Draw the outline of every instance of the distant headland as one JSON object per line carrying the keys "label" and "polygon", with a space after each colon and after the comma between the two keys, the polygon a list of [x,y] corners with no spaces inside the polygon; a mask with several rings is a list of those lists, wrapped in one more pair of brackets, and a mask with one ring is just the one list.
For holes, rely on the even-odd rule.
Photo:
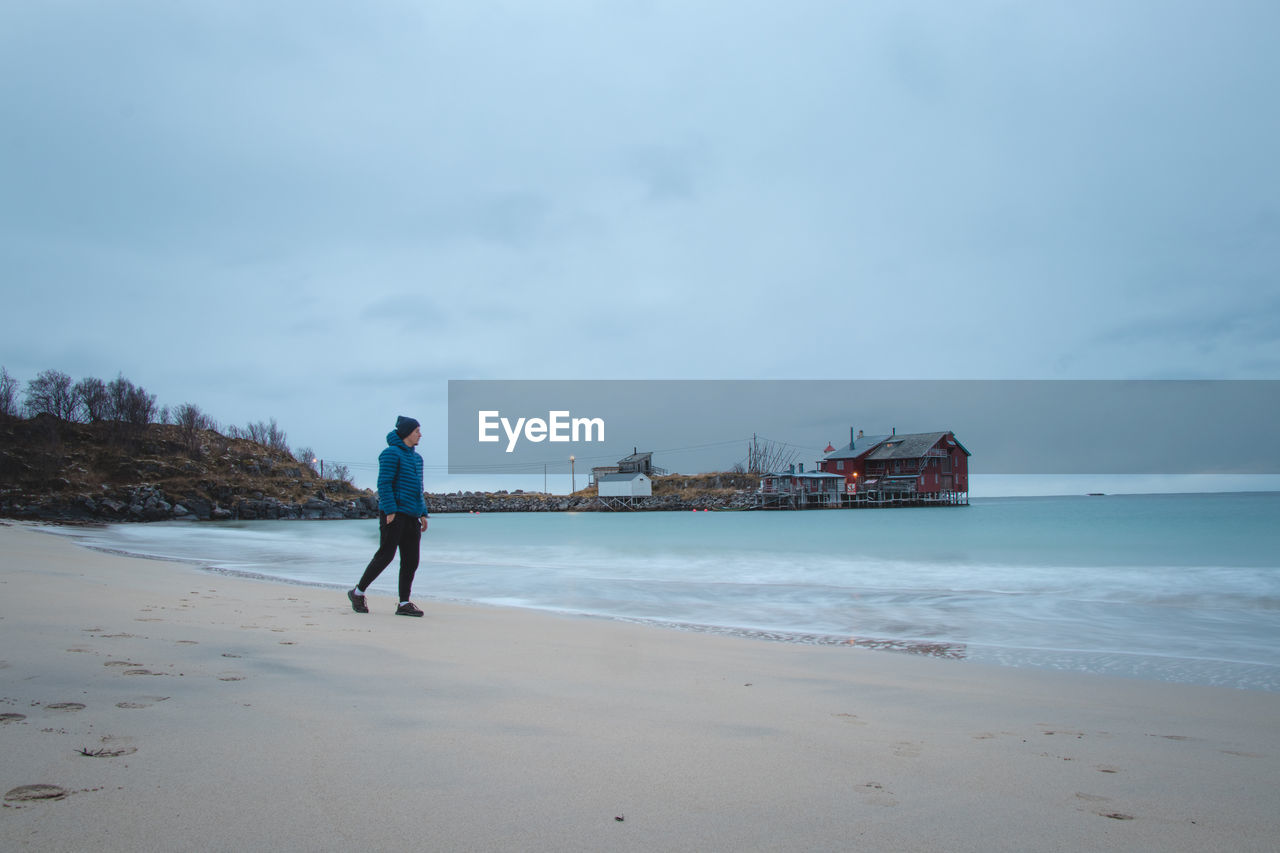
{"label": "distant headland", "polygon": [[[115,422],[79,423],[43,413],[30,418],[0,415],[0,517],[55,522],[133,522],[169,520],[344,519],[377,517],[377,493],[356,487],[346,478],[325,477],[286,450],[248,438],[226,436],[212,429],[189,429],[180,425],[152,423],[128,429]],[[693,475],[673,474],[654,478],[652,495],[636,499],[630,510],[669,511],[746,509],[759,479],[747,474],[716,473]],[[568,495],[500,491],[426,494],[431,513],[609,511],[593,486]]]}

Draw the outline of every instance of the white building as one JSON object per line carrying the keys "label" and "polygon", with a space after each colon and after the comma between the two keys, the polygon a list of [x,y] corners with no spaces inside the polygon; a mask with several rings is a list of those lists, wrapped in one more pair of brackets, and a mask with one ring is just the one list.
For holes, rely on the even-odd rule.
{"label": "white building", "polygon": [[601,498],[610,497],[639,497],[652,495],[652,480],[642,472],[606,474],[597,479],[598,494]]}

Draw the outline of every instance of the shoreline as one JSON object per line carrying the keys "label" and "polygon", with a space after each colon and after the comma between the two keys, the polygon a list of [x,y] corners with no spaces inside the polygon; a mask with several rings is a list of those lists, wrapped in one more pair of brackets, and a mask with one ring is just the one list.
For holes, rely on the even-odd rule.
{"label": "shoreline", "polygon": [[[0,686],[3,809],[0,830],[5,849],[377,849],[805,850],[1270,850],[1280,826],[1274,780],[1280,772],[1280,694],[1005,667],[851,648],[765,642],[524,610],[424,601],[425,619],[394,618],[391,596],[371,596],[369,615],[354,614],[333,591],[209,573],[189,565],[101,553],[23,526],[0,525]],[[60,800],[25,799],[37,784],[56,787]]]}
{"label": "shoreline", "polygon": [[[1040,495],[970,495],[963,504],[891,502],[842,507],[808,507],[792,511],[755,505],[755,491],[741,491],[731,494],[710,491],[692,496],[665,494],[642,497],[626,508],[600,503],[597,496],[578,493],[561,495],[532,492],[425,493],[425,497],[433,515],[598,513],[605,514],[634,514],[700,512],[806,512],[812,510],[865,509],[928,509],[969,506],[993,501],[1098,498],[1270,495],[1280,494],[1280,489],[1234,490],[1223,491],[1071,493]],[[369,490],[352,500],[313,498],[293,505],[273,499],[243,500],[225,506],[199,503],[195,512],[164,498],[171,497],[153,485],[143,484],[125,489],[145,500],[157,499],[151,508],[132,499],[93,501],[82,495],[51,494],[22,496],[19,502],[0,503],[0,520],[31,524],[83,525],[177,521],[207,522],[250,521],[339,521],[377,518],[376,502]]]}
{"label": "shoreline", "polygon": [[[1035,645],[1018,646],[949,639],[835,633],[815,628],[788,628],[691,620],[668,616],[646,616],[586,611],[512,600],[495,601],[419,591],[418,598],[443,604],[520,610],[566,617],[615,621],[677,632],[710,634],[766,642],[868,649],[986,663],[1008,668],[1090,673],[1157,683],[1193,684],[1280,693],[1280,677],[1276,664],[1262,660],[1164,654],[1149,650],[1089,649]],[[228,568],[191,555],[180,556],[139,553],[95,542],[78,531],[119,526],[107,524],[63,524],[51,522],[17,522],[70,539],[85,548],[119,556],[184,563],[211,574],[342,592],[348,587],[333,580],[269,574],[254,568]],[[176,521],[178,525],[195,523]]]}

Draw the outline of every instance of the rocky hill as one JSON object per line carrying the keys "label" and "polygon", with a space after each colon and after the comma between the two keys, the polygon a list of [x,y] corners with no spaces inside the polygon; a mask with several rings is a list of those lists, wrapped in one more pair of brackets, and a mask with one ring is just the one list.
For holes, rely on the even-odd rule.
{"label": "rocky hill", "polygon": [[[0,418],[0,517],[56,521],[113,521],[376,518],[377,494],[337,480],[324,480],[287,453],[246,439],[230,438],[212,430],[186,431],[177,426],[154,424],[132,430],[119,423],[80,424],[43,414],[31,419]],[[677,474],[653,478],[654,496],[635,500],[630,510],[720,510],[749,508],[759,478],[746,474],[716,473],[693,475]],[[568,495],[497,491],[425,495],[431,513],[481,512],[617,511],[620,507],[599,501],[594,486]]]}
{"label": "rocky hill", "polygon": [[178,426],[154,424],[134,429],[113,421],[83,425],[43,414],[31,419],[0,418],[0,517],[53,520],[140,521],[172,519],[325,519],[374,517],[378,513],[375,494],[336,480],[324,480],[284,452],[244,439],[229,438],[211,430],[185,431]]}

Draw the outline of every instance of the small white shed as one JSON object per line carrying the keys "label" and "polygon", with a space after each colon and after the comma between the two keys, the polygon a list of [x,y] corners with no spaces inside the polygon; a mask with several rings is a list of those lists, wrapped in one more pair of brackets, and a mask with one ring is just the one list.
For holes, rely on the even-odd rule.
{"label": "small white shed", "polygon": [[602,476],[597,480],[598,492],[599,497],[636,497],[652,495],[652,483],[651,478],[640,472],[610,474]]}

